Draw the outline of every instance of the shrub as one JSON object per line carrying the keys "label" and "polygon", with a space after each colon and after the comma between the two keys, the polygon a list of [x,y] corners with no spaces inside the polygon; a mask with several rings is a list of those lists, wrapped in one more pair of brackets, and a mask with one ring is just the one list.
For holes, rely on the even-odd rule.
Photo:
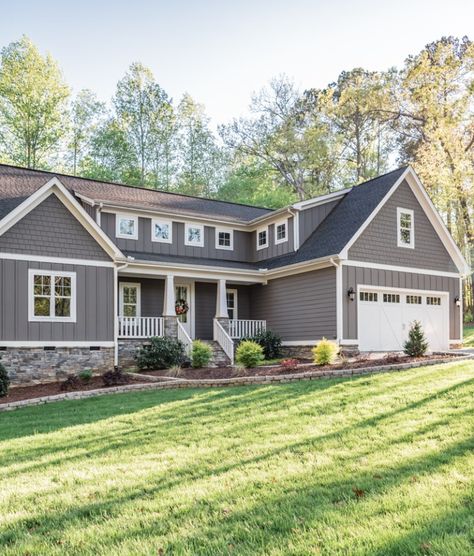
{"label": "shrub", "polygon": [[286,359],[281,362],[281,366],[286,370],[295,370],[297,367],[299,363],[300,362],[296,359],[289,358],[291,359]]}
{"label": "shrub", "polygon": [[425,337],[420,321],[414,321],[411,326],[408,335],[408,339],[404,345],[404,352],[408,355],[414,357],[419,357],[424,356],[428,348],[428,342]]}
{"label": "shrub", "polygon": [[324,365],[333,363],[339,351],[339,346],[335,342],[322,338],[312,350],[313,356],[313,360],[316,365]]}
{"label": "shrub", "polygon": [[123,373],[121,369],[117,367],[112,370],[106,372],[102,375],[102,379],[105,386],[114,386],[123,384],[127,384],[130,380],[129,376]]}
{"label": "shrub", "polygon": [[81,385],[81,382],[78,376],[74,374],[70,374],[61,384],[60,387],[61,391],[65,391],[74,390],[80,389]]}
{"label": "shrub", "polygon": [[0,397],[5,397],[8,393],[10,384],[10,380],[7,372],[3,364],[0,363]]}
{"label": "shrub", "polygon": [[184,347],[181,341],[170,337],[152,337],[149,344],[139,348],[137,355],[137,364],[140,369],[163,369],[171,367],[175,365],[181,365],[185,359]]}
{"label": "shrub", "polygon": [[93,375],[93,374],[91,369],[85,369],[79,373],[79,377],[82,381],[87,382],[89,382],[91,379]]}
{"label": "shrub", "polygon": [[209,345],[205,343],[200,340],[195,340],[193,341],[191,357],[192,365],[195,368],[200,368],[204,367],[208,365],[212,357],[212,349]]}
{"label": "shrub", "polygon": [[267,330],[259,333],[252,337],[250,340],[260,345],[263,349],[264,359],[275,359],[281,356],[281,337],[277,334],[271,330]]}
{"label": "shrub", "polygon": [[244,340],[238,345],[236,352],[236,361],[240,364],[247,368],[254,367],[258,365],[258,363],[264,359],[263,349],[260,345],[253,341],[249,340]]}

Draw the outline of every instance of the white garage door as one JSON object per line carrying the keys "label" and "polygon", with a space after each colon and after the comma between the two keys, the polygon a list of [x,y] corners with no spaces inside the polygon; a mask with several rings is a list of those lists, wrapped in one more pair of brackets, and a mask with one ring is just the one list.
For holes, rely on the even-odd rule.
{"label": "white garage door", "polygon": [[358,294],[358,316],[359,350],[364,351],[398,351],[403,349],[411,323],[416,320],[420,321],[429,343],[429,351],[440,351],[447,350],[449,346],[449,328],[448,295],[431,292],[407,291],[394,288],[393,290],[364,287],[360,287]]}

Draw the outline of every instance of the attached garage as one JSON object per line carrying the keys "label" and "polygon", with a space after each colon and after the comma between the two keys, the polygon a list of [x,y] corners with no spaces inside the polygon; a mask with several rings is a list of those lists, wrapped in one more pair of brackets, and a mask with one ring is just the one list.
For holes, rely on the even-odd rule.
{"label": "attached garage", "polygon": [[371,286],[359,286],[357,296],[358,312],[359,350],[364,351],[396,351],[403,350],[403,345],[407,338],[411,323],[416,320],[421,322],[424,331],[429,343],[429,351],[443,351],[449,349],[449,292],[418,290],[407,290],[396,288],[379,288]]}

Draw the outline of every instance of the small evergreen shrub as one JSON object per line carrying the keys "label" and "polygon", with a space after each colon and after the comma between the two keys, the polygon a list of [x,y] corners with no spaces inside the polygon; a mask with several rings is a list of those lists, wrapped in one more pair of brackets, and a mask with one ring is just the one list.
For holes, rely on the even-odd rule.
{"label": "small evergreen shrub", "polygon": [[334,342],[327,339],[323,337],[312,350],[313,356],[313,360],[316,365],[321,365],[332,364],[338,354],[339,350],[339,346]]}
{"label": "small evergreen shrub", "polygon": [[274,332],[270,330],[260,332],[251,338],[248,338],[252,341],[260,345],[263,349],[264,359],[275,359],[281,357],[281,345],[282,341],[280,336]]}
{"label": "small evergreen shrub", "polygon": [[126,384],[130,382],[129,376],[123,373],[121,369],[117,367],[112,370],[108,371],[102,375],[102,379],[105,386],[114,386],[119,385]]}
{"label": "small evergreen shrub", "polygon": [[414,357],[420,357],[426,354],[426,352],[428,349],[428,342],[425,336],[420,321],[414,321],[411,326],[408,335],[408,339],[404,345],[404,352],[408,355]]}
{"label": "small evergreen shrub", "polygon": [[212,349],[209,345],[205,343],[200,340],[194,340],[193,342],[191,356],[192,368],[199,368],[206,367],[209,363],[212,357]]}
{"label": "small evergreen shrub", "polygon": [[170,337],[152,337],[149,344],[138,349],[137,356],[137,364],[140,369],[162,369],[169,368],[175,365],[181,365],[185,359],[184,347],[181,341]]}
{"label": "small evergreen shrub", "polygon": [[260,345],[253,341],[249,340],[244,340],[238,345],[236,352],[236,361],[240,364],[247,368],[254,367],[258,365],[264,358],[263,349]]}
{"label": "small evergreen shrub", "polygon": [[0,397],[5,397],[8,393],[10,384],[10,380],[7,372],[3,364],[1,362],[0,365]]}
{"label": "small evergreen shrub", "polygon": [[93,375],[93,374],[91,369],[85,369],[79,373],[79,377],[82,381],[87,382],[89,382],[91,379]]}

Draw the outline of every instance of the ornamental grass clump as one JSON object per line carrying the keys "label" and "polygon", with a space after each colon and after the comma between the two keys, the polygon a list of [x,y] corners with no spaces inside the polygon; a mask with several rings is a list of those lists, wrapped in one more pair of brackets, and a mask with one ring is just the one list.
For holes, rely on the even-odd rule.
{"label": "ornamental grass clump", "polygon": [[238,345],[236,352],[236,361],[240,364],[247,368],[256,367],[264,358],[263,349],[260,345],[253,341],[249,340],[244,340]]}
{"label": "ornamental grass clump", "polygon": [[10,380],[7,372],[3,364],[1,362],[0,365],[0,397],[5,397],[8,393],[10,384]]}
{"label": "ornamental grass clump", "polygon": [[313,356],[313,362],[317,365],[325,365],[334,363],[339,351],[339,346],[334,342],[327,339],[323,337],[312,350]]}
{"label": "ornamental grass clump", "polygon": [[404,345],[404,352],[408,355],[414,357],[421,357],[425,355],[428,349],[428,342],[425,336],[420,321],[414,321],[411,326],[408,335],[408,339]]}
{"label": "ornamental grass clump", "polygon": [[191,363],[193,368],[199,368],[206,367],[209,363],[212,357],[212,348],[207,344],[200,340],[194,340],[192,346],[191,359]]}

